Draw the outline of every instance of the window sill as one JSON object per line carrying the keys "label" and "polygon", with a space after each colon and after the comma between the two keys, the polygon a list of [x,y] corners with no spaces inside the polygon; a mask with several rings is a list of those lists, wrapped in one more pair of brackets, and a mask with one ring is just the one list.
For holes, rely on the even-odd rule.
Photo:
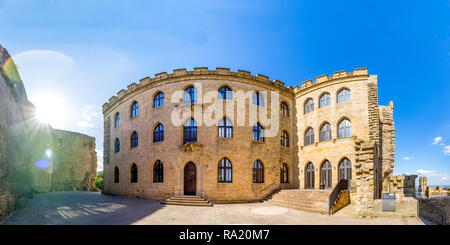
{"label": "window sill", "polygon": [[265,141],[260,141],[252,140],[252,143],[255,144],[265,144]]}

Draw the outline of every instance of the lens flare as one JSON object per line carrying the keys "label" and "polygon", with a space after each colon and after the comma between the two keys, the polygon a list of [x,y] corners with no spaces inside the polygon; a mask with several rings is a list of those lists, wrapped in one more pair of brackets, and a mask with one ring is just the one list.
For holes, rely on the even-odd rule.
{"label": "lens flare", "polygon": [[42,170],[46,170],[48,167],[49,169],[50,163],[48,160],[37,160],[35,163],[36,167],[37,167]]}
{"label": "lens flare", "polygon": [[49,149],[48,148],[45,152],[46,156],[49,158],[51,157],[52,153],[53,152]]}

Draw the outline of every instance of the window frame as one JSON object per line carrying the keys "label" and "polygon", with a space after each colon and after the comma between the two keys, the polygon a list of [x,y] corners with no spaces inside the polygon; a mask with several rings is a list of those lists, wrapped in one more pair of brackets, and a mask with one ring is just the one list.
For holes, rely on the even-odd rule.
{"label": "window frame", "polygon": [[314,111],[314,99],[310,98],[308,98],[305,103],[304,106],[304,114],[310,113],[310,112]]}
{"label": "window frame", "polygon": [[139,114],[139,103],[136,101],[134,101],[131,107],[131,111],[129,112],[131,112],[130,117],[133,118],[137,117]]}
{"label": "window frame", "polygon": [[252,183],[264,183],[264,167],[263,163],[259,160],[255,160],[252,167]]}
{"label": "window frame", "polygon": [[[323,142],[331,140],[332,138],[331,125],[327,122],[323,124],[320,129],[319,142]],[[324,138],[324,134],[325,135],[328,134],[329,136],[329,138]],[[325,127],[327,127],[328,125],[328,130],[325,131]]]}
{"label": "window frame", "polygon": [[[345,118],[341,120],[338,125],[338,139],[350,138],[352,135],[351,131],[352,125],[350,120],[346,118]],[[348,122],[348,124],[344,125],[342,125],[345,122]],[[341,124],[342,126],[341,128]]]}
{"label": "window frame", "polygon": [[193,86],[188,86],[184,91],[184,95],[183,100],[184,98],[184,104],[195,104],[197,101],[197,89]]}
{"label": "window frame", "polygon": [[252,140],[258,142],[265,142],[264,131],[264,129],[261,124],[257,123],[253,126],[252,135]]}
{"label": "window frame", "polygon": [[219,121],[218,130],[218,137],[221,138],[233,138],[233,124],[230,120],[225,117]]}
{"label": "window frame", "polygon": [[133,148],[138,147],[138,135],[137,131],[133,131],[133,133],[131,135],[130,144],[130,148]]}
{"label": "window frame", "polygon": [[218,98],[224,100],[233,100],[233,91],[230,87],[226,86],[223,86],[218,89]]}
{"label": "window frame", "polygon": [[163,92],[159,92],[154,96],[153,103],[153,108],[157,108],[164,105],[164,94]]}
{"label": "window frame", "polygon": [[[198,132],[198,127],[196,122],[193,118],[189,118],[183,125],[183,144],[197,142],[198,138],[197,136]],[[187,127],[187,123],[189,122],[189,124]]]}
{"label": "window frame", "polygon": [[153,143],[163,142],[164,140],[164,126],[160,123],[159,122],[155,128],[154,127],[153,134]]}
{"label": "window frame", "polygon": [[164,181],[164,169],[162,161],[158,160],[154,163],[153,170],[153,183],[163,183]]}
{"label": "window frame", "polygon": [[218,183],[232,183],[232,179],[233,173],[232,168],[232,164],[230,160],[227,158],[225,157],[221,159],[218,164]]}
{"label": "window frame", "polygon": [[[309,127],[306,131],[304,135],[304,144],[305,146],[309,145],[313,145],[315,143],[315,139],[314,130],[312,127]],[[312,132],[310,135],[309,132]]]}

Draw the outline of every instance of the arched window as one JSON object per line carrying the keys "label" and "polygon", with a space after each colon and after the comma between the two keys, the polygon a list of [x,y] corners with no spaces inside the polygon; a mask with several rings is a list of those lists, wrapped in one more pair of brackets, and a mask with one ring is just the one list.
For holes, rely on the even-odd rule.
{"label": "arched window", "polygon": [[304,108],[304,112],[305,114],[310,112],[314,110],[314,101],[313,99],[309,99],[305,104]]}
{"label": "arched window", "polygon": [[226,158],[222,158],[224,159],[221,159],[218,165],[218,182],[232,182],[232,165],[230,161]]}
{"label": "arched window", "polygon": [[284,162],[281,167],[280,174],[280,183],[289,183],[289,179],[288,168],[286,164]]}
{"label": "arched window", "polygon": [[164,103],[164,93],[160,92],[154,97],[154,100],[153,107],[156,108],[163,105]]}
{"label": "arched window", "polygon": [[197,102],[197,89],[192,86],[191,86],[186,89],[185,88],[184,97],[184,103],[187,104],[192,104],[196,102]]}
{"label": "arched window", "polygon": [[264,106],[264,99],[262,95],[261,96],[260,92],[257,92],[253,93],[253,104],[257,105],[258,106]]}
{"label": "arched window", "polygon": [[138,133],[135,131],[134,131],[131,136],[131,148],[137,147],[138,145]]}
{"label": "arched window", "polygon": [[345,158],[340,162],[339,167],[339,180],[344,179],[350,180],[348,181],[349,189],[351,188],[352,172],[352,166],[350,160],[346,158]]}
{"label": "arched window", "polygon": [[161,161],[159,160],[157,160],[154,165],[153,170],[153,182],[163,182],[164,175],[163,170],[163,165]]}
{"label": "arched window", "polygon": [[320,188],[323,189],[327,189],[331,188],[332,184],[332,167],[329,161],[325,161],[322,165],[320,179]]}
{"label": "arched window", "polygon": [[137,183],[138,181],[138,170],[136,164],[133,163],[133,164],[131,168],[131,183]]}
{"label": "arched window", "polygon": [[327,106],[329,106],[331,103],[331,97],[329,93],[327,93],[323,94],[320,98],[319,105],[320,108]]}
{"label": "arched window", "polygon": [[233,126],[231,121],[226,118],[223,118],[223,119],[219,121],[219,127],[218,125],[219,132],[218,130],[219,137],[224,138],[232,138],[233,136]]}
{"label": "arched window", "polygon": [[330,124],[326,123],[321,127],[320,132],[320,139],[321,143],[322,141],[326,141],[331,140],[331,128]]}
{"label": "arched window", "polygon": [[131,116],[132,118],[137,116],[138,114],[138,109],[139,105],[138,107],[138,102],[134,102],[132,105],[131,110]]}
{"label": "arched window", "polygon": [[289,136],[287,132],[283,130],[281,133],[281,146],[288,147],[289,147]]}
{"label": "arched window", "polygon": [[313,163],[309,163],[307,166],[305,173],[305,188],[308,189],[314,189],[314,178],[315,172]]}
{"label": "arched window", "polygon": [[119,183],[119,170],[117,166],[116,166],[114,170],[114,183]]}
{"label": "arched window", "polygon": [[350,91],[351,90],[346,89],[342,89],[338,94],[337,98],[337,102],[339,103],[347,101],[350,101],[351,96]]}
{"label": "arched window", "polygon": [[305,146],[308,145],[314,144],[314,130],[311,128],[309,128],[306,132],[305,134],[304,143]]}
{"label": "arched window", "polygon": [[196,142],[197,140],[197,125],[195,120],[191,118],[192,119],[187,120],[185,124],[184,123],[183,138],[183,144],[185,144],[189,142]]}
{"label": "arched window", "polygon": [[339,123],[338,130],[338,138],[346,138],[351,137],[351,123],[348,119],[344,119]]}
{"label": "arched window", "polygon": [[115,127],[118,127],[120,124],[120,113],[116,113],[115,120]]}
{"label": "arched window", "polygon": [[153,142],[160,142],[164,141],[164,126],[162,124],[158,124],[155,128],[153,134]]}
{"label": "arched window", "polygon": [[262,126],[258,123],[257,124],[253,126],[253,140],[255,141],[264,142],[265,140],[264,134],[264,130]]}
{"label": "arched window", "polygon": [[120,140],[117,138],[116,137],[114,151],[116,153],[120,151]]}
{"label": "arched window", "polygon": [[262,164],[259,160],[256,160],[253,165],[252,171],[253,177],[253,183],[264,183],[264,168]]}
{"label": "arched window", "polygon": [[289,109],[288,105],[284,102],[282,102],[280,106],[281,108],[281,114],[284,116],[289,117]]}
{"label": "arched window", "polygon": [[232,91],[229,87],[225,86],[222,87],[218,89],[219,93],[218,97],[219,99],[228,100],[232,100]]}

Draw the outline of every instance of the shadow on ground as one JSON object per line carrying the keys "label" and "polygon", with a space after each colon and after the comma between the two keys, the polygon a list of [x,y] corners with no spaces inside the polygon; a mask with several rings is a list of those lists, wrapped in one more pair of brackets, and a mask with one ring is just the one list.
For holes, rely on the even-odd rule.
{"label": "shadow on ground", "polygon": [[26,208],[15,211],[0,224],[5,225],[39,225],[43,224],[52,225],[125,225],[130,224],[151,214],[164,207],[159,201],[153,200],[136,199],[105,195],[95,192],[55,192],[36,195],[33,199],[28,200],[28,204]]}

